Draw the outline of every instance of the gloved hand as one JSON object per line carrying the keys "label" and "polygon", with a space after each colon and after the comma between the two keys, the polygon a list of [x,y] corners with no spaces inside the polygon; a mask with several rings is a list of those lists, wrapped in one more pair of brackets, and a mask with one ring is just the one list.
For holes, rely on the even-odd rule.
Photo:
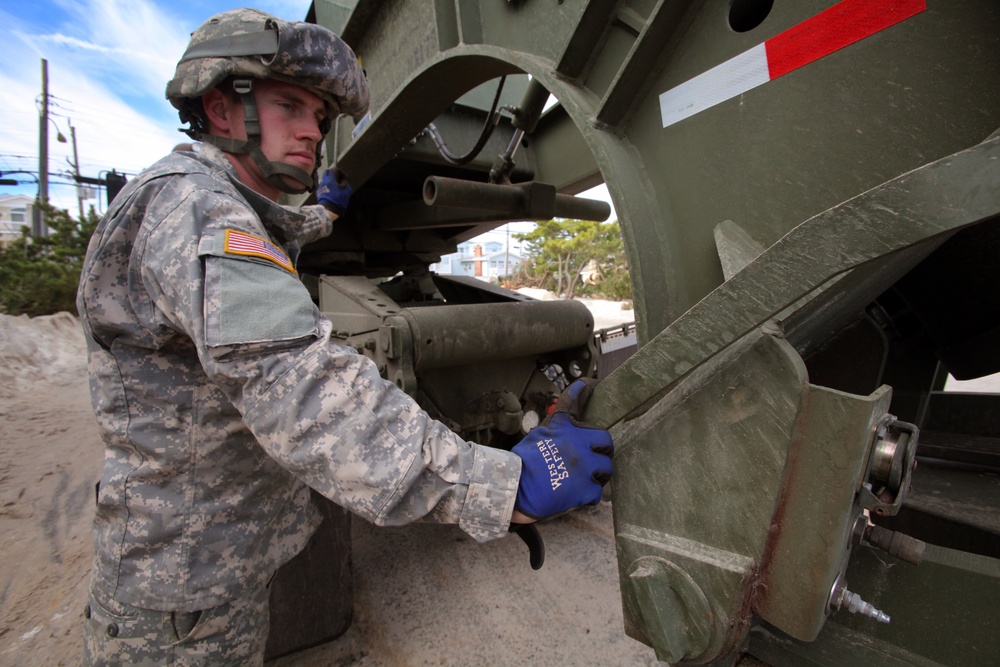
{"label": "gloved hand", "polygon": [[540,426],[530,432],[512,451],[522,459],[522,470],[515,508],[534,519],[543,519],[585,504],[595,505],[601,500],[602,488],[611,478],[613,445],[609,431],[578,421],[596,380],[576,380],[560,395],[553,412]]}
{"label": "gloved hand", "polygon": [[352,193],[352,189],[344,173],[338,169],[332,168],[324,171],[316,192],[318,203],[337,215],[342,216],[346,210]]}

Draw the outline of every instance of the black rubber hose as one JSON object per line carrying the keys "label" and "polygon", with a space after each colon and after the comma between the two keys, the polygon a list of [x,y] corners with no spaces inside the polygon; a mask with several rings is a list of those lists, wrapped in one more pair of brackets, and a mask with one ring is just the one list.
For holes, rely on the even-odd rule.
{"label": "black rubber hose", "polygon": [[443,139],[433,122],[428,125],[427,129],[438,151],[445,160],[451,164],[458,166],[466,164],[474,159],[483,149],[495,129],[498,120],[497,115],[497,109],[506,78],[502,75],[490,111],[478,140],[471,150],[463,156],[454,155],[447,147]]}

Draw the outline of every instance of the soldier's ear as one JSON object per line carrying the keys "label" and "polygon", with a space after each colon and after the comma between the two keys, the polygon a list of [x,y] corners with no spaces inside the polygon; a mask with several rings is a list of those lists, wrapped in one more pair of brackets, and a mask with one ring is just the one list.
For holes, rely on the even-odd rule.
{"label": "soldier's ear", "polygon": [[225,94],[217,87],[206,93],[202,98],[202,104],[208,128],[210,134],[227,137],[234,137],[237,128],[242,127],[242,104],[233,100],[231,96]]}

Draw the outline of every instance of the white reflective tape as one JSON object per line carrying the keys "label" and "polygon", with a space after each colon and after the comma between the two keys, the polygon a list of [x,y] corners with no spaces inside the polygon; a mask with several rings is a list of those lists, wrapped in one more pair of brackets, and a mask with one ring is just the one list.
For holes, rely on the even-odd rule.
{"label": "white reflective tape", "polygon": [[662,124],[664,128],[768,82],[770,79],[765,46],[763,43],[663,93],[659,97]]}
{"label": "white reflective tape", "polygon": [[806,65],[926,10],[926,0],[842,0],[837,4],[755,47],[660,95],[661,119],[664,128]]}

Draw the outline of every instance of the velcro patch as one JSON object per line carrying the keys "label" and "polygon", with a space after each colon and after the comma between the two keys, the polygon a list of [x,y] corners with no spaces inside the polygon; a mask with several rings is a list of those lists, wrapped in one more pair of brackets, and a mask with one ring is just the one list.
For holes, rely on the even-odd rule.
{"label": "velcro patch", "polygon": [[293,274],[297,273],[291,261],[286,254],[279,249],[276,245],[265,239],[251,234],[231,229],[226,229],[223,252],[227,254],[257,257],[268,260],[280,266]]}

